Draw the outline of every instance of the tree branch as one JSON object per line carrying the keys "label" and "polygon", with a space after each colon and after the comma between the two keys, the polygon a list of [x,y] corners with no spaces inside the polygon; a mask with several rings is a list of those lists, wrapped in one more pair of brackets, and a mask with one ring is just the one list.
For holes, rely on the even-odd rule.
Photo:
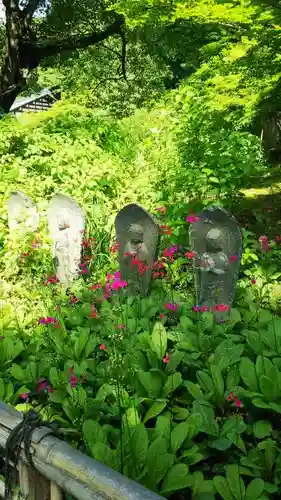
{"label": "tree branch", "polygon": [[40,0],[29,0],[28,4],[25,7],[22,12],[23,12],[23,14],[26,18],[29,22],[30,21],[34,13],[38,7],[40,2]]}
{"label": "tree branch", "polygon": [[85,48],[91,45],[96,44],[102,41],[115,34],[120,34],[121,28],[124,21],[123,18],[120,18],[103,31],[80,37],[75,36],[71,37],[67,40],[59,41],[55,42],[33,43],[23,43],[22,48],[22,52],[23,58],[25,52],[31,51],[38,60],[41,60],[43,58],[56,55],[64,51],[72,51],[79,48]]}

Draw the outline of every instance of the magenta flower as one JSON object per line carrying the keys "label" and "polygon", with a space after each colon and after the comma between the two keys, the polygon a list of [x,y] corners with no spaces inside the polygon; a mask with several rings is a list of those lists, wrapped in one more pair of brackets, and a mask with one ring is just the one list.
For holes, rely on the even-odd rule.
{"label": "magenta flower", "polygon": [[111,285],[112,290],[118,290],[122,288],[124,288],[128,286],[128,282],[117,279],[115,279]]}
{"label": "magenta flower", "polygon": [[210,311],[208,310],[210,309],[209,306],[201,306],[200,308],[199,306],[199,311],[202,312]]}
{"label": "magenta flower", "polygon": [[26,401],[28,401],[29,395],[29,393],[22,393],[20,396],[20,398]]}
{"label": "magenta flower", "polygon": [[114,279],[116,279],[120,280],[121,278],[121,272],[120,271],[116,271],[114,274]]}
{"label": "magenta flower", "polygon": [[106,283],[104,287],[104,299],[106,299],[110,297],[111,293],[111,291],[109,283]]}
{"label": "magenta flower", "polygon": [[177,304],[172,303],[168,303],[164,305],[165,308],[174,312],[178,312],[177,311],[179,307]]}
{"label": "magenta flower", "polygon": [[70,385],[74,388],[76,387],[78,382],[78,378],[74,375],[71,375],[70,378]]}
{"label": "magenta flower", "polygon": [[214,306],[213,307],[213,311],[216,312],[225,312],[229,310],[229,306],[224,304],[218,304]]}
{"label": "magenta flower", "polygon": [[46,318],[40,318],[39,321],[40,324],[53,324],[57,323],[57,322],[56,318],[52,317],[48,317]]}
{"label": "magenta flower", "polygon": [[178,247],[177,246],[173,246],[169,248],[165,248],[163,254],[164,257],[172,259],[173,258],[175,253],[178,251]]}
{"label": "magenta flower", "polygon": [[200,309],[201,308],[197,305],[196,304],[193,308],[193,311],[198,312]]}
{"label": "magenta flower", "polygon": [[186,221],[189,223],[193,223],[198,222],[200,218],[198,216],[194,215],[190,215],[186,217]]}

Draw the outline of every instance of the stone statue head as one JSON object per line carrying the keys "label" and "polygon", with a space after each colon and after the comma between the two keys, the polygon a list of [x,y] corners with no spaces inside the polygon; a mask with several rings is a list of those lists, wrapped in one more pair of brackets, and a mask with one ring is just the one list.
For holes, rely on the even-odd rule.
{"label": "stone statue head", "polygon": [[216,252],[221,251],[223,247],[223,235],[222,231],[218,228],[211,228],[213,229],[209,230],[206,236],[206,247],[207,251]]}
{"label": "stone statue head", "polygon": [[144,232],[143,227],[139,224],[136,223],[135,225],[134,223],[130,225],[128,230],[131,243],[132,243],[136,245],[143,243],[144,239]]}

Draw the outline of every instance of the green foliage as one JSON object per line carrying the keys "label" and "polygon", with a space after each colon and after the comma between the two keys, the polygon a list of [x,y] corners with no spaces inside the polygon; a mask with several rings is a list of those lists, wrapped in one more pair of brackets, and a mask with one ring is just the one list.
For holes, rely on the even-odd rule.
{"label": "green foliage", "polygon": [[[280,251],[278,241],[268,240],[271,251],[265,251],[250,230],[243,229],[244,251],[235,305],[226,324],[215,324],[212,312],[196,313],[191,261],[184,255],[188,250],[188,226],[184,217],[214,203],[236,207],[240,190],[251,184],[253,176],[266,176],[268,169],[258,138],[249,132],[249,127],[258,111],[259,102],[275,88],[279,71],[279,59],[272,65],[272,55],[278,44],[278,35],[269,28],[258,5],[206,2],[184,5],[178,2],[146,2],[120,1],[113,7],[127,14],[128,59],[127,66],[129,84],[121,80],[113,83],[109,78],[120,66],[120,58],[113,52],[118,42],[114,40],[67,57],[51,60],[39,72],[40,83],[61,81],[68,96],[47,112],[1,119],[0,244],[1,301],[0,320],[0,398],[24,411],[34,407],[45,419],[57,422],[65,439],[89,455],[167,498],[177,492],[197,500],[221,498],[228,500],[262,500],[275,497],[281,486],[281,472],[279,423],[281,411],[281,337],[280,304],[273,297],[274,287],[280,284]],[[150,297],[130,299],[125,293],[103,301],[103,287],[108,273],[117,270],[116,255],[108,250],[113,242],[114,217],[120,208],[130,202],[138,202],[158,217],[158,223],[171,229],[161,238],[160,259],[166,280],[154,279]],[[89,275],[79,277],[68,294],[59,286],[46,281],[53,272],[46,223],[47,202],[56,190],[73,196],[84,209],[87,220],[87,237],[97,238],[91,248],[84,246],[83,258],[88,258]],[[34,234],[9,235],[5,204],[11,192],[20,188],[38,203],[41,224],[34,244]],[[80,8],[76,1],[67,19],[67,29],[72,33],[83,29],[83,15],[93,18],[90,1]],[[38,31],[59,26],[59,10],[65,11],[68,3],[55,3],[47,23],[38,22]],[[173,261],[163,256],[163,248],[178,244],[181,248]],[[38,320],[49,315],[56,317],[57,324],[41,325]],[[176,314],[164,307],[169,301],[180,305]],[[156,215],[156,207],[166,206],[166,216]],[[105,83],[96,88],[104,76]],[[136,109],[145,102],[147,108]]]}

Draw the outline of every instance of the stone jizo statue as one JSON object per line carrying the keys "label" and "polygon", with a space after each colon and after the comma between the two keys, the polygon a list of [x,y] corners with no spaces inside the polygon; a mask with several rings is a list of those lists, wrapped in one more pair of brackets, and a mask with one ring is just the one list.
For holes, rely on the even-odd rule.
{"label": "stone jizo statue", "polygon": [[79,265],[81,261],[81,256],[83,236],[85,225],[85,219],[81,208],[70,197],[60,194],[56,194],[50,202],[48,210],[48,217],[49,231],[53,242],[52,251],[56,269],[56,276],[61,283],[68,288],[71,284],[79,275]]}
{"label": "stone jizo statue", "polygon": [[[205,307],[211,310],[215,309],[215,315],[218,321],[223,321],[231,307],[235,293],[235,289],[242,253],[242,234],[235,219],[226,211],[219,207],[210,207],[201,213],[198,221],[190,225],[189,235],[192,249],[196,252],[197,256],[194,263],[197,303],[200,307]],[[224,305],[226,310],[225,312],[216,311],[217,305]]]}
{"label": "stone jizo statue", "polygon": [[152,265],[156,261],[159,239],[159,231],[157,225],[146,211],[137,205],[131,204],[122,209],[117,216],[115,223],[117,238],[119,245],[119,255],[121,278],[128,282],[128,287],[129,293],[133,294],[148,295],[151,283]]}
{"label": "stone jizo statue", "polygon": [[7,206],[8,210],[8,222],[10,233],[16,230],[22,233],[31,232],[35,232],[38,230],[39,222],[39,215],[36,207],[32,201],[28,196],[21,192],[12,192],[8,200]]}

